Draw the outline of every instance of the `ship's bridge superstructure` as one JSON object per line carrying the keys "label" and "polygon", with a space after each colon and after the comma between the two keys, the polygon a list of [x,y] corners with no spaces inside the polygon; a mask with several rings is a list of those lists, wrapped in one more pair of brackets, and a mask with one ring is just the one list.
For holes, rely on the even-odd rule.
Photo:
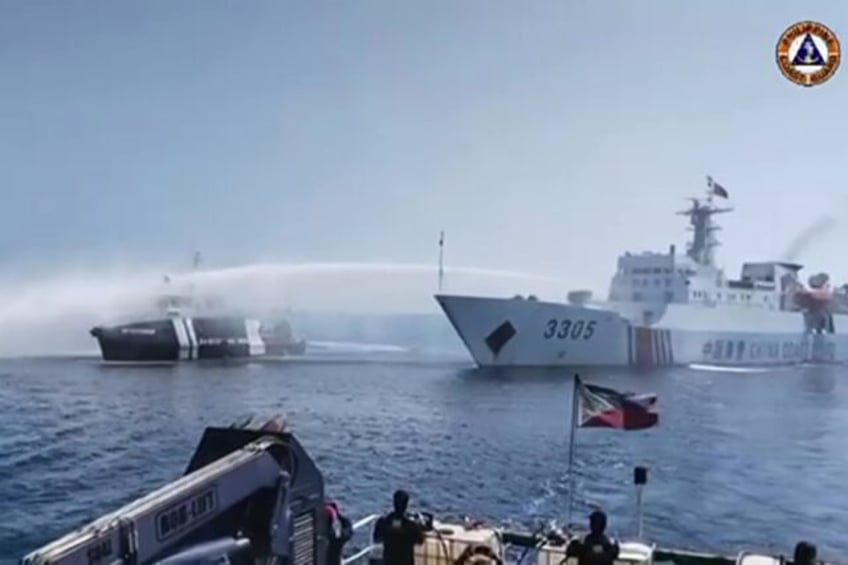
{"label": "ship's bridge superstructure", "polygon": [[611,302],[633,302],[659,304],[682,303],[698,303],[709,306],[726,306],[771,309],[794,309],[784,297],[797,286],[797,273],[801,266],[782,262],[768,262],[744,263],[740,280],[727,280],[722,270],[698,264],[684,255],[675,255],[673,245],[667,254],[647,252],[639,254],[626,254],[619,257],[617,271],[612,280],[609,298]]}
{"label": "ship's bridge superstructure", "polygon": [[637,254],[626,253],[618,258],[616,272],[611,281],[609,300],[613,302],[645,303],[653,305],[681,304],[686,303],[717,307],[731,306],[736,308],[743,307],[771,310],[796,309],[789,295],[800,286],[798,275],[802,265],[780,261],[750,262],[743,264],[741,276],[738,280],[728,280],[723,271],[715,265],[713,249],[720,245],[714,234],[720,229],[711,219],[714,214],[729,212],[732,208],[719,208],[713,204],[713,192],[711,187],[705,199],[692,198],[692,207],[678,213],[690,217],[690,230],[694,233],[685,254],[678,252],[673,244],[667,253],[647,252]]}

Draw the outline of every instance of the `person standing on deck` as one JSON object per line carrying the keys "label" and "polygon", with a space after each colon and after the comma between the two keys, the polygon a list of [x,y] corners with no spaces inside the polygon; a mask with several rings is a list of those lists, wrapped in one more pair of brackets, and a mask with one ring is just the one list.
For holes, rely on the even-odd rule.
{"label": "person standing on deck", "polygon": [[326,565],[341,565],[342,561],[342,554],[344,545],[350,540],[353,534],[352,524],[346,516],[342,515],[337,504],[332,501],[325,502],[325,515],[328,521],[328,538],[326,560]]}
{"label": "person standing on deck", "polygon": [[414,565],[414,546],[424,544],[425,537],[423,527],[409,518],[407,512],[409,497],[408,493],[402,490],[396,490],[393,497],[393,511],[379,518],[376,523],[373,534],[373,542],[383,544],[383,565]]}
{"label": "person standing on deck", "polygon": [[799,541],[794,549],[793,565],[813,565],[816,563],[817,553],[817,549],[815,545],[806,541]]}
{"label": "person standing on deck", "polygon": [[602,510],[598,509],[591,513],[589,518],[590,532],[581,540],[573,540],[567,548],[566,553],[568,557],[576,557],[579,565],[613,565],[619,554],[619,545],[605,534],[607,523],[607,516]]}

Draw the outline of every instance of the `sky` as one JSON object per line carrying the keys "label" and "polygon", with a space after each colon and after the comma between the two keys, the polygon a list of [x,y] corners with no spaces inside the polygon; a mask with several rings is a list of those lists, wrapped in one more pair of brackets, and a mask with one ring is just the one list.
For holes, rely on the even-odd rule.
{"label": "sky", "polygon": [[802,19],[819,20],[848,42],[848,3],[772,0],[737,2],[431,0],[419,2],[149,0],[145,2],[21,1],[0,2],[0,272],[45,272],[73,265],[189,263],[198,248],[212,267],[261,261],[362,261],[436,263],[439,230],[445,230],[445,262],[450,265],[528,272],[563,278],[571,286],[605,290],[619,253],[683,246],[687,219],[673,214],[704,190],[707,173],[728,189],[735,212],[723,216],[717,260],[735,277],[743,261],[781,259],[797,234],[828,213],[837,221],[796,258],[812,271],[827,271],[839,282],[848,282],[848,142],[848,67],[821,86],[806,89],[786,81],[775,64],[775,44],[786,27]]}

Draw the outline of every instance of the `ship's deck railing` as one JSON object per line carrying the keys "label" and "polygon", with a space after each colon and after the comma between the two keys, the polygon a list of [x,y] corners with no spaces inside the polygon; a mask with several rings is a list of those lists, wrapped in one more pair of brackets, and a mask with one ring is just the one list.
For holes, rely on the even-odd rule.
{"label": "ship's deck railing", "polygon": [[[761,562],[779,563],[791,565],[790,561],[782,556],[770,560],[764,555],[744,551],[735,556],[728,556],[662,548],[652,545],[653,551],[652,563],[669,562],[681,565],[736,565],[743,561],[743,557],[753,557]],[[366,563],[372,558],[375,549],[381,548],[381,544],[373,543],[370,537],[370,526],[379,519],[379,514],[371,514],[353,523],[354,539],[365,530],[369,535],[364,545],[360,545],[351,555],[344,557],[342,561],[343,565],[352,565]],[[526,534],[520,534],[504,532],[503,538],[525,538],[523,539],[501,539],[505,550],[512,547],[527,547],[529,542],[531,547],[536,544],[535,537],[531,540]],[[520,560],[528,564],[533,563],[532,557],[525,552]],[[818,561],[823,564],[837,564],[836,560]],[[358,547],[352,544],[348,547]],[[514,546],[510,541],[518,544]],[[505,563],[510,562],[505,559]]]}
{"label": "ship's deck railing", "polygon": [[[373,550],[380,546],[372,542],[369,537],[367,546],[357,551],[352,555],[343,558],[342,565],[348,565],[359,562],[361,560],[367,560]],[[361,531],[376,522],[380,515],[378,514],[372,514],[353,523],[352,527],[354,535],[359,531]]]}
{"label": "ship's deck railing", "polygon": [[[343,558],[342,565],[354,565],[370,563],[381,563],[382,555],[382,544],[372,542],[370,535],[371,526],[379,519],[380,514],[372,514],[354,522],[352,526],[354,535],[348,547],[355,548],[352,554]],[[527,556],[527,551],[523,552],[522,559],[508,559],[510,551],[516,549],[520,550],[539,549],[538,540],[535,534],[528,534],[508,533],[496,527],[498,541],[504,554],[504,563],[511,563],[518,564],[523,562],[528,564],[534,561]],[[362,530],[368,531],[367,542],[356,544],[358,534],[366,533]],[[426,557],[426,549],[423,561],[429,563],[433,559]],[[733,565],[732,561],[721,563],[721,565]],[[440,555],[443,550],[447,551],[445,547],[439,550]],[[715,562],[708,565],[717,565]]]}
{"label": "ship's deck railing", "polygon": [[[342,565],[357,565],[366,564],[370,562],[374,563],[373,559],[377,557],[379,563],[382,556],[380,551],[375,554],[375,550],[382,549],[382,545],[378,543],[373,543],[370,536],[370,526],[375,523],[380,516],[379,514],[372,514],[354,522],[352,526],[354,535],[347,547],[352,547],[356,548],[352,554],[343,558]],[[510,559],[508,555],[512,549],[538,549],[538,540],[534,534],[507,533],[499,529],[498,539],[505,557],[504,563],[524,564],[529,565],[536,562],[525,550],[519,558]],[[686,555],[684,551],[679,557],[684,557],[679,561],[679,565],[735,565],[735,559],[718,556],[704,556],[697,554]],[[369,535],[365,543],[355,544],[358,534],[362,535],[364,529]],[[652,546],[655,552],[653,562],[664,561],[676,561],[671,559],[656,559],[663,556],[656,552],[656,546]]]}

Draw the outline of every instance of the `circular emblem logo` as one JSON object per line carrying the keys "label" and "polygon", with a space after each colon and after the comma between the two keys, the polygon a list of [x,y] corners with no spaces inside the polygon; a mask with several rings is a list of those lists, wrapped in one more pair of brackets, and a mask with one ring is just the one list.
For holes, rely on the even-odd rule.
{"label": "circular emblem logo", "polygon": [[791,81],[802,86],[809,87],[821,84],[831,78],[838,69],[841,57],[839,40],[832,30],[820,23],[811,21],[803,21],[790,26],[781,36],[777,45],[777,63],[784,76]]}

